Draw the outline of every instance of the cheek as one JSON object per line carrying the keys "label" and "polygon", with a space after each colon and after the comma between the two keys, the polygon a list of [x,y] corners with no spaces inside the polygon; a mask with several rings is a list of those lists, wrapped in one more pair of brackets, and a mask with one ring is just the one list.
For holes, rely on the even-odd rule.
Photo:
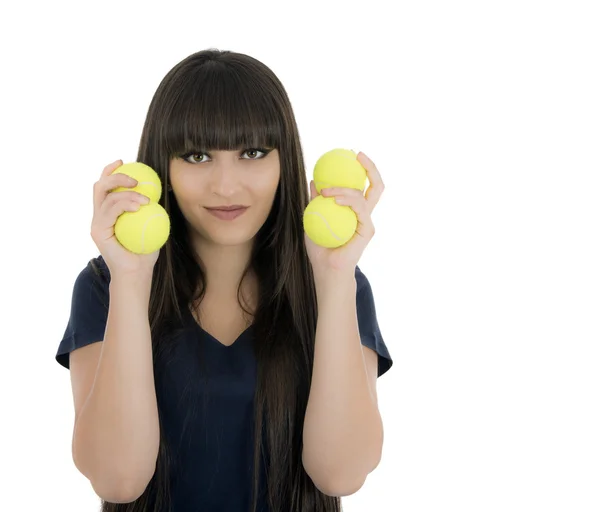
{"label": "cheek", "polygon": [[280,176],[278,172],[271,172],[267,173],[262,173],[254,176],[249,186],[257,196],[266,197],[274,196],[278,186]]}
{"label": "cheek", "polygon": [[184,203],[193,202],[197,202],[203,198],[203,191],[207,190],[208,183],[205,183],[198,174],[195,176],[190,173],[181,173],[177,178],[172,180],[172,184],[180,201]]}
{"label": "cheek", "polygon": [[277,183],[270,182],[262,187],[256,187],[253,192],[254,199],[253,202],[261,205],[261,209],[268,210],[271,206],[275,196],[277,188]]}

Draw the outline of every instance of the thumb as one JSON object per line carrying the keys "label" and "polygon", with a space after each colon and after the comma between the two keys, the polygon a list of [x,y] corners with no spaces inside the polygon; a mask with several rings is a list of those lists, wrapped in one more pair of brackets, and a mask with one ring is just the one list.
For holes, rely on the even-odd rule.
{"label": "thumb", "polygon": [[311,180],[310,183],[310,199],[311,201],[318,195],[314,181],[315,180]]}

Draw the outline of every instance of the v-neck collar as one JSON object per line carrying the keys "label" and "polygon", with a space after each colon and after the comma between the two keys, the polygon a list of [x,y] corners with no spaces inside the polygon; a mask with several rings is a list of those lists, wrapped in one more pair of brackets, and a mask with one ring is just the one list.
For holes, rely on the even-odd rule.
{"label": "v-neck collar", "polygon": [[239,334],[237,338],[229,345],[226,345],[219,340],[213,335],[204,329],[196,320],[189,307],[186,306],[187,316],[192,328],[199,332],[215,344],[224,349],[231,349],[237,345],[246,338],[249,333],[252,329],[254,324],[251,324]]}

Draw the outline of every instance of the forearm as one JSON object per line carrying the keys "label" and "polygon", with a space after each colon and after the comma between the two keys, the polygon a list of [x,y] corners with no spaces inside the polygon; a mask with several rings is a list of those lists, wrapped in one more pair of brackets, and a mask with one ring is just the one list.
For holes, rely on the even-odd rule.
{"label": "forearm", "polygon": [[110,302],[106,330],[93,387],[75,425],[73,444],[74,459],[77,467],[96,487],[113,491],[123,484],[126,489],[137,488],[149,480],[154,472],[159,443],[159,424],[153,372],[151,340],[148,313],[150,282],[135,282],[114,279],[110,285]]}
{"label": "forearm", "polygon": [[359,332],[356,308],[356,283],[354,275],[334,277],[326,281],[321,280],[317,286],[318,313],[313,372],[304,426],[304,455],[305,467],[313,479],[323,482],[345,482],[339,486],[350,485],[354,482],[361,484],[368,473],[377,465],[381,452],[383,433],[381,419],[375,398],[371,392]]}

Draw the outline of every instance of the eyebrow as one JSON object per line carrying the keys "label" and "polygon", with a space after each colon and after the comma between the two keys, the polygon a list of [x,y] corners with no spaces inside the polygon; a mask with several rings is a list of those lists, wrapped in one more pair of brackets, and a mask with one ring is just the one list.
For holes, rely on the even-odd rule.
{"label": "eyebrow", "polygon": [[215,150],[211,151],[204,149],[192,149],[187,152],[201,152],[211,156],[211,153],[219,152],[230,153],[235,153],[243,151],[250,149],[260,149],[260,148],[272,151],[276,148],[274,148],[267,145],[260,145],[254,146],[243,147],[239,149],[233,150]]}

